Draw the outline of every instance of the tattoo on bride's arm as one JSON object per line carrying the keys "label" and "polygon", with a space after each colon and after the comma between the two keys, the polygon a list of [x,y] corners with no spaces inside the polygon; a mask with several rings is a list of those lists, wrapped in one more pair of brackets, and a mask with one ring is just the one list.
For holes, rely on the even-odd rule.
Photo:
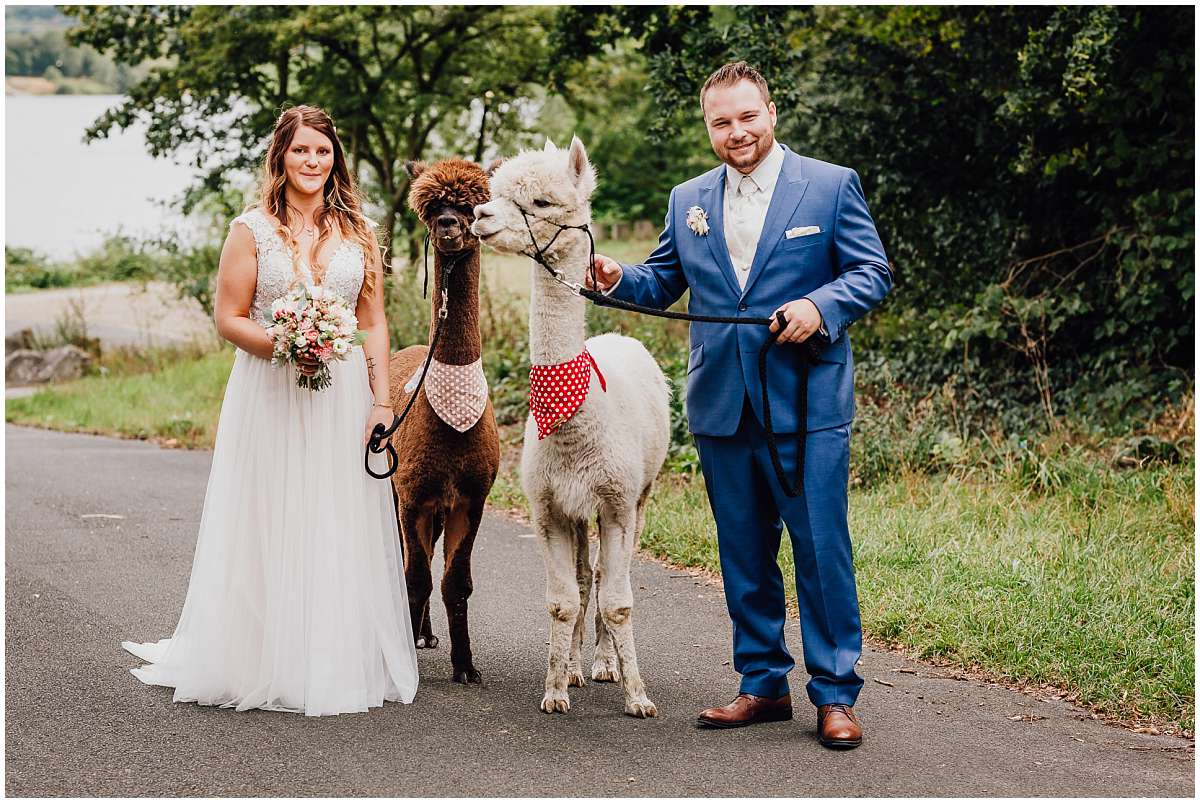
{"label": "tattoo on bride's arm", "polygon": [[367,362],[369,382],[374,383],[375,379],[375,375],[374,371],[375,361],[373,357],[367,357],[366,362]]}

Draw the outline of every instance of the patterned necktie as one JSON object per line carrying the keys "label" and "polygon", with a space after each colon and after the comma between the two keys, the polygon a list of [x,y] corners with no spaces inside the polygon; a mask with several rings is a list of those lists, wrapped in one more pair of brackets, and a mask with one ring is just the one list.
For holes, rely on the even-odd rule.
{"label": "patterned necktie", "polygon": [[732,234],[736,241],[736,248],[739,255],[745,255],[744,266],[735,261],[735,271],[740,286],[744,287],[750,268],[750,255],[754,249],[755,243],[751,242],[751,234],[745,230],[748,224],[751,211],[754,205],[751,199],[760,189],[751,176],[743,175],[739,180],[731,210],[733,219]]}

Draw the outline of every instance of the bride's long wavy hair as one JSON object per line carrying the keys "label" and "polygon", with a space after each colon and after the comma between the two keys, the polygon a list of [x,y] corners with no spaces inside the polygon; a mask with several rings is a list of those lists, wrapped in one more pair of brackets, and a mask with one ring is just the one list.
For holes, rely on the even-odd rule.
{"label": "bride's long wavy hair", "polygon": [[301,105],[284,110],[277,120],[263,166],[258,205],[280,222],[278,233],[291,250],[296,278],[300,279],[296,258],[299,246],[289,227],[293,215],[299,216],[299,212],[287,202],[285,156],[299,126],[314,128],[332,142],[334,162],[324,187],[324,203],[315,220],[319,232],[310,249],[308,264],[316,267],[319,251],[330,238],[335,225],[343,238],[358,242],[363,248],[367,265],[364,288],[368,297],[374,293],[376,274],[373,268],[384,265],[384,254],[372,226],[362,214],[363,201],[354,177],[349,170],[344,150],[331,117],[323,110],[315,106]]}

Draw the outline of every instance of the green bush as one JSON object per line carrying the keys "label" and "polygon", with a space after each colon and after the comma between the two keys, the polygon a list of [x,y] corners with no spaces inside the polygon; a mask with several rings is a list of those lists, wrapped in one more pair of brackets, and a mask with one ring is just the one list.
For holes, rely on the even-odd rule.
{"label": "green bush", "polygon": [[791,77],[801,86],[835,88],[812,95],[809,113],[780,118],[783,139],[811,143],[811,154],[857,168],[897,275],[896,289],[858,341],[887,358],[899,378],[930,390],[948,383],[978,417],[1006,416],[1010,429],[1030,418],[1097,418],[1132,429],[1163,403],[1184,396],[1191,385],[1195,325],[1191,312],[1194,277],[1194,85],[1193,10],[1106,7],[945,7],[836,8],[818,14],[804,35],[814,57]]}
{"label": "green bush", "polygon": [[108,237],[103,241],[99,248],[79,258],[75,264],[75,269],[82,279],[101,282],[112,281],[148,280],[155,277],[158,263],[157,256],[152,245],[127,235],[117,234]]}
{"label": "green bush", "polygon": [[72,261],[65,262],[55,261],[31,249],[20,247],[5,247],[6,289],[43,289],[73,286],[82,286],[106,282],[137,281],[149,280],[158,277],[162,257],[155,244],[117,233],[108,237],[94,250]]}
{"label": "green bush", "polygon": [[8,292],[19,289],[44,289],[68,286],[75,283],[77,278],[75,272],[28,248],[5,246],[5,285]]}

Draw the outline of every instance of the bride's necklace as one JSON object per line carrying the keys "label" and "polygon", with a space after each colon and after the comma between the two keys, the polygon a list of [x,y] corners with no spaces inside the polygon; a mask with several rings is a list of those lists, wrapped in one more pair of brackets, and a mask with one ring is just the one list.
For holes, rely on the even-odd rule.
{"label": "bride's necklace", "polygon": [[[296,236],[298,240],[301,235],[307,235],[310,237],[315,238],[317,231],[316,223],[310,224],[306,222],[301,217],[302,227],[300,231]],[[309,271],[315,284],[321,284],[323,279],[324,271],[318,263],[314,265],[309,265]],[[305,265],[309,261],[305,258]]]}

